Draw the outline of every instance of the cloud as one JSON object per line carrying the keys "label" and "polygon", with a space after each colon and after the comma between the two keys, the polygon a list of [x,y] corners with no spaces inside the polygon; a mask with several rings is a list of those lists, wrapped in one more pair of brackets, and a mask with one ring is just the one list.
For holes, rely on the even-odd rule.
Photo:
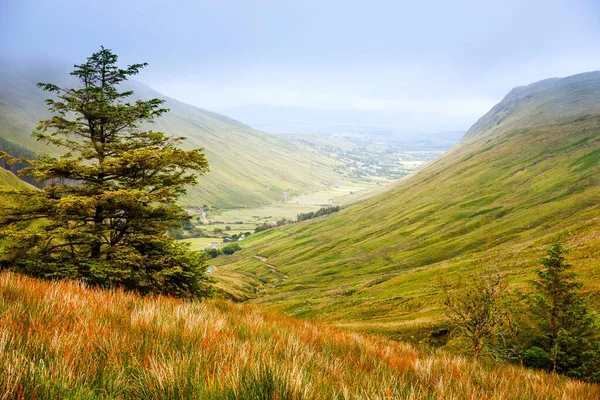
{"label": "cloud", "polygon": [[184,82],[179,83],[169,82],[162,84],[155,85],[158,90],[168,95],[198,106],[219,109],[235,108],[254,105],[288,107],[322,110],[343,110],[374,111],[388,113],[433,115],[461,117],[465,116],[470,117],[480,115],[489,110],[499,100],[486,96],[465,96],[413,98],[409,97],[370,97],[354,94],[339,94],[328,92],[304,91],[294,90],[279,86],[215,86],[208,84]]}

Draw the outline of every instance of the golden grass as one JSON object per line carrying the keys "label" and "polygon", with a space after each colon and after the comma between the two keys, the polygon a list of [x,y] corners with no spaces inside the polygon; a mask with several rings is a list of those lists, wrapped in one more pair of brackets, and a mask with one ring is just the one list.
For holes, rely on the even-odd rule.
{"label": "golden grass", "polygon": [[427,354],[409,345],[264,312],[254,306],[234,304],[226,301],[189,302],[167,297],[144,298],[118,290],[89,289],[77,282],[44,282],[3,271],[0,275],[0,399],[317,399],[588,399],[600,397],[600,387],[512,366],[497,367],[477,365],[466,359],[439,352]]}

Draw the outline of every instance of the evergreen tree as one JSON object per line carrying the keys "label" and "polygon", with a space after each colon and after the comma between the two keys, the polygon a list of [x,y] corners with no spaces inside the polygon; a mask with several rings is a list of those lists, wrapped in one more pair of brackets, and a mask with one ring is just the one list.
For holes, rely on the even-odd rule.
{"label": "evergreen tree", "polygon": [[559,242],[554,242],[547,251],[547,256],[540,261],[543,268],[537,271],[537,280],[531,282],[537,292],[530,298],[531,314],[531,326],[528,333],[532,340],[523,357],[526,365],[550,370],[582,379],[599,381],[600,377],[600,351],[597,319],[587,305],[587,300],[580,294],[581,284],[575,280],[575,275],[565,257],[568,252]]}
{"label": "evergreen tree", "polygon": [[196,183],[196,175],[208,171],[208,164],[202,149],[186,151],[177,147],[185,139],[141,128],[168,111],[160,99],[128,101],[133,92],[117,90],[121,84],[148,64],[135,64],[122,69],[117,66],[117,56],[103,47],[81,64],[75,66],[72,75],[79,79],[82,87],[66,89],[50,83],[38,85],[55,96],[45,101],[53,115],[50,119],[41,121],[33,136],[49,145],[57,146],[63,153],[59,158],[45,155],[33,160],[19,160],[4,153],[3,157],[12,162],[28,162],[32,166],[23,170],[25,175],[50,184],[42,190],[2,190],[14,200],[0,215],[0,223],[3,246],[0,253],[1,266],[41,277],[69,277],[81,279],[92,284],[108,286],[119,285],[146,293],[167,293],[182,296],[203,296],[209,294],[204,262],[199,253],[189,251],[166,234],[168,229],[176,228],[188,217],[182,208],[176,205],[177,198],[185,193],[185,186]]}

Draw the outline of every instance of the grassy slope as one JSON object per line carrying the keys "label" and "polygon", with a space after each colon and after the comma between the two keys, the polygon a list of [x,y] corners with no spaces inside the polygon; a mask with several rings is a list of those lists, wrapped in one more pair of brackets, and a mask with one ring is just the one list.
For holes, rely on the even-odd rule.
{"label": "grassy slope", "polygon": [[14,174],[0,167],[0,186],[17,188],[20,187],[26,187],[31,186],[20,179]]}
{"label": "grassy slope", "polygon": [[471,127],[465,136],[471,137],[483,134],[490,135],[497,133],[501,134],[510,129],[539,126],[543,126],[549,122],[570,117],[578,117],[598,114],[600,107],[600,71],[595,71],[574,75],[563,79],[554,78],[543,80],[527,86],[515,88],[509,92],[505,98]]}
{"label": "grassy slope", "polygon": [[[172,135],[188,137],[186,147],[191,148],[204,147],[211,167],[211,172],[201,178],[199,186],[190,188],[189,193],[181,202],[186,205],[197,206],[206,203],[220,207],[251,206],[282,200],[284,191],[289,190],[293,194],[324,188],[338,179],[333,170],[333,161],[313,152],[309,152],[276,137],[260,132],[232,119],[168,98],[137,82],[131,82],[131,87],[140,98],[167,98],[166,106],[172,110],[150,128]],[[34,85],[39,79],[61,83],[62,77],[33,78],[26,76],[5,75],[0,77],[0,136],[39,152],[49,152],[48,148],[30,137],[30,132],[35,128],[37,121],[47,115],[43,101],[48,96]]]}
{"label": "grassy slope", "polygon": [[[530,128],[521,128],[510,118],[490,132],[472,134],[441,158],[420,172],[401,181],[395,189],[331,216],[261,233],[245,240],[242,253],[215,259],[216,275],[223,289],[240,298],[255,297],[254,302],[277,308],[294,315],[319,319],[358,329],[404,337],[423,332],[425,327],[438,324],[440,320],[439,278],[452,279],[464,272],[500,266],[514,285],[522,285],[542,255],[542,248],[559,233],[566,234],[567,246],[573,249],[570,259],[586,284],[585,289],[595,297],[596,305],[600,299],[600,278],[596,272],[600,253],[600,112],[591,113],[589,105],[585,102],[582,113],[571,112],[571,116],[560,115],[558,120],[535,123],[536,108],[527,119],[527,110],[518,110],[518,119],[532,121]],[[560,90],[554,88],[554,103],[561,105]],[[256,253],[268,257],[268,266],[255,257]],[[595,73],[591,85],[596,84],[600,76]],[[572,107],[570,101],[564,101],[564,108]]]}
{"label": "grassy slope", "polygon": [[4,272],[0,276],[0,399],[264,399],[469,399],[587,399],[600,397],[599,387],[515,367],[488,367],[442,353],[426,354],[408,345],[270,314],[248,305],[237,305],[227,302],[189,302],[163,297],[145,299],[124,292],[88,289],[75,282],[43,282]]}

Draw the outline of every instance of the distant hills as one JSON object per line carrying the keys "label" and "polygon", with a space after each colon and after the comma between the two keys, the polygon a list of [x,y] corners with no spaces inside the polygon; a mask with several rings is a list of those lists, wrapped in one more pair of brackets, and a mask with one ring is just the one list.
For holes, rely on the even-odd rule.
{"label": "distant hills", "polygon": [[571,251],[569,261],[574,264],[595,304],[600,304],[600,277],[597,272],[600,247],[600,72],[593,72],[560,79],[551,79],[513,90],[466,133],[462,141],[443,156],[420,171],[404,179],[392,190],[332,215],[260,233],[245,240],[242,253],[215,259],[216,276],[222,289],[235,298],[246,298],[293,315],[325,320],[355,329],[376,332],[395,337],[429,340],[429,334],[441,320],[440,278],[452,280],[471,272],[500,268],[514,287],[524,287],[548,242],[561,234]]}
{"label": "distant hills", "polygon": [[[323,188],[339,179],[333,171],[333,161],[314,153],[310,153],[293,144],[251,128],[236,120],[169,98],[138,82],[130,81],[127,87],[135,91],[135,96],[144,99],[156,97],[168,100],[166,105],[171,111],[150,127],[155,130],[160,130],[168,134],[187,137],[186,147],[191,148],[203,147],[209,160],[211,172],[201,178],[198,186],[190,188],[188,194],[183,200],[183,204],[190,206],[212,205],[224,208],[237,207],[250,207],[282,200],[284,190],[292,194]],[[73,86],[75,82],[67,80],[68,74],[55,68],[39,66],[35,69],[16,71],[0,71],[0,137],[37,152],[56,152],[33,139],[30,135],[38,120],[47,116],[44,100],[49,95],[34,85],[40,81]]]}

